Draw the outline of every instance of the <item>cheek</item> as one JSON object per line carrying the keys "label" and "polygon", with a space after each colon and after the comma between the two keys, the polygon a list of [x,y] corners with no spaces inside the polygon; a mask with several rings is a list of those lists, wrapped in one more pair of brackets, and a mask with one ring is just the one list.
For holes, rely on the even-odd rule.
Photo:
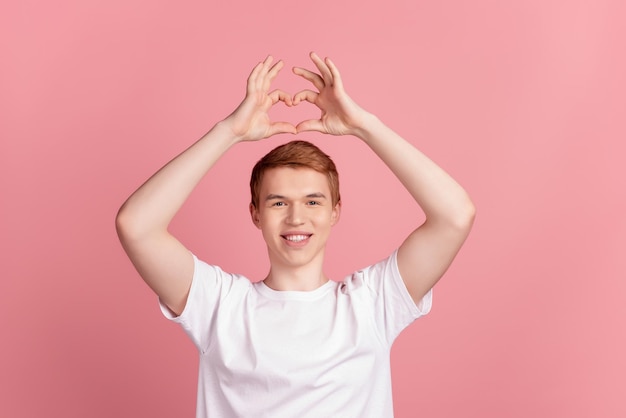
{"label": "cheek", "polygon": [[335,218],[332,213],[328,213],[326,212],[317,216],[316,215],[315,222],[316,222],[318,226],[326,226],[330,227],[334,225],[335,221]]}
{"label": "cheek", "polygon": [[280,226],[282,221],[280,217],[276,216],[267,216],[267,215],[260,218],[259,227],[263,232],[264,235],[272,235]]}

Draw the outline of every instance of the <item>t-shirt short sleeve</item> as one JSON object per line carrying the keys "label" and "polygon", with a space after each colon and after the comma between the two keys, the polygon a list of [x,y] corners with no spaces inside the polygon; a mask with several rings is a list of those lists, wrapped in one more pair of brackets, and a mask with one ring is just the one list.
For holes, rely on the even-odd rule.
{"label": "t-shirt short sleeve", "polygon": [[214,324],[214,319],[220,304],[230,293],[236,280],[235,276],[225,272],[216,266],[210,265],[200,260],[194,255],[194,272],[191,286],[184,310],[179,316],[175,316],[163,302],[159,301],[161,311],[165,317],[179,324],[189,336],[200,352],[206,351],[209,343],[208,338],[211,334],[211,329]]}
{"label": "t-shirt short sleeve", "polygon": [[410,295],[400,274],[397,263],[397,249],[388,258],[357,272],[356,276],[361,278],[368,289],[373,299],[374,319],[379,332],[390,345],[401,331],[418,318],[429,313],[432,305],[432,289],[416,304]]}

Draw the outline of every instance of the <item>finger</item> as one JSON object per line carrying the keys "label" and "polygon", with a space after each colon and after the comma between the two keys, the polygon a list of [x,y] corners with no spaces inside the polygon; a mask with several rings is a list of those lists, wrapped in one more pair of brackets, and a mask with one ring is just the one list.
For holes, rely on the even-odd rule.
{"label": "finger", "polygon": [[326,58],[325,61],[331,73],[333,78],[333,82],[338,88],[343,89],[343,84],[341,76],[338,69],[337,68],[330,58]]}
{"label": "finger", "polygon": [[267,77],[270,81],[272,81],[283,67],[285,63],[281,60],[280,60],[274,64],[269,70]]}
{"label": "finger", "polygon": [[315,104],[319,93],[315,92],[311,90],[302,90],[294,95],[293,100],[293,105],[298,105],[302,100],[309,102],[313,104]]}
{"label": "finger", "polygon": [[294,74],[298,75],[304,78],[312,83],[318,90],[322,90],[324,86],[324,81],[321,76],[313,72],[303,68],[299,67],[294,67],[293,70]]}
{"label": "finger", "polygon": [[286,122],[276,122],[271,124],[268,130],[268,137],[271,136],[282,133],[287,133],[296,134],[297,130],[295,126],[290,123]]}
{"label": "finger", "polygon": [[283,61],[281,60],[280,60],[274,64],[268,71],[265,75],[262,83],[262,87],[263,91],[268,91],[270,87],[273,80],[284,65]]}
{"label": "finger", "polygon": [[268,55],[263,62],[263,65],[265,69],[269,68],[270,65],[273,60],[273,57],[270,55]]}
{"label": "finger", "polygon": [[267,96],[269,96],[271,100],[273,105],[280,101],[284,102],[287,106],[291,106],[293,105],[293,101],[292,96],[282,90],[277,89],[273,91]]}
{"label": "finger", "polygon": [[263,62],[259,62],[253,69],[248,78],[247,82],[247,86],[248,90],[252,90],[256,86],[256,82],[260,72],[263,65]]}
{"label": "finger", "polygon": [[333,85],[333,80],[331,72],[326,64],[315,52],[311,52],[310,57],[316,66],[319,70],[325,83],[328,87]]}
{"label": "finger", "polygon": [[296,125],[296,129],[297,133],[308,131],[315,131],[325,133],[327,133],[321,120],[312,119],[303,121]]}
{"label": "finger", "polygon": [[256,86],[258,89],[262,89],[265,82],[265,79],[271,63],[273,61],[273,57],[269,54],[264,61],[263,60],[262,65],[256,80]]}

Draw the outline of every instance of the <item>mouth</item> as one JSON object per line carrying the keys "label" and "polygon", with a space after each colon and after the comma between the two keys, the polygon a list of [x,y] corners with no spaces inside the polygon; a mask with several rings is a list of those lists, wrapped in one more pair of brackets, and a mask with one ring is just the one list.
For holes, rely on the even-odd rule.
{"label": "mouth", "polygon": [[306,243],[313,234],[288,234],[284,235],[280,235],[287,243],[289,245],[295,246],[302,245],[306,244]]}

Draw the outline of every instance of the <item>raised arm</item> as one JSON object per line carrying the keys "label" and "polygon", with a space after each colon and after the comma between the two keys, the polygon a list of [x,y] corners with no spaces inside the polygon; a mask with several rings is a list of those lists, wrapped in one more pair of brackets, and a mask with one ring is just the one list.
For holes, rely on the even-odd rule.
{"label": "raised arm", "polygon": [[357,105],[345,92],[340,74],[333,62],[327,58],[323,60],[312,52],[311,57],[320,74],[301,68],[294,68],[294,72],[313,83],[317,91],[305,89],[294,96],[294,106],[304,100],[312,103],[319,107],[322,113],[320,119],[303,121],[297,127],[298,132],[310,130],[336,135],[351,134],[363,140],[395,174],[425,213],[426,221],[408,236],[398,250],[398,263],[400,272],[412,298],[417,302],[428,292],[447,270],[469,233],[475,216],[474,205],[463,188],[449,175],[417,149],[384,124],[380,120]]}
{"label": "raised arm", "polygon": [[130,196],[120,209],[116,218],[116,226],[120,240],[127,254],[141,276],[167,306],[177,315],[181,313],[185,306],[193,274],[193,259],[190,253],[168,230],[168,225],[200,180],[223,154],[233,145],[242,141],[254,141],[280,133],[296,133],[295,126],[284,122],[271,122],[268,116],[269,109],[280,100],[291,107],[292,98],[280,89],[269,92],[270,84],[283,66],[282,60],[272,66],[272,57],[268,57],[253,69],[248,79],[245,98],[235,111],[225,119],[217,124],[199,140],[163,167]]}

